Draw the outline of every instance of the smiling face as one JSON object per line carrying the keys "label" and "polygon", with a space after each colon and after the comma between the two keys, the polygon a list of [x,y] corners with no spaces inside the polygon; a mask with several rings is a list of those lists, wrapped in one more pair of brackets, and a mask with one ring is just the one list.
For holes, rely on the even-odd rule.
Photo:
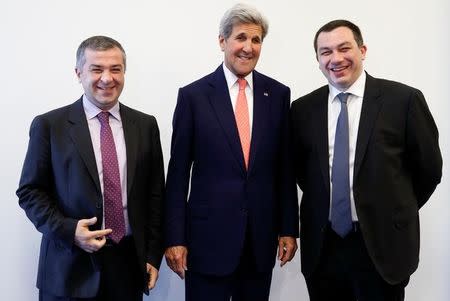
{"label": "smiling face", "polygon": [[319,63],[319,68],[325,76],[330,84],[339,89],[344,90],[348,88],[356,81],[363,71],[363,61],[365,57],[367,49],[365,45],[358,46],[353,34],[349,28],[345,27],[339,27],[329,32],[322,32],[318,35],[317,42],[317,59]]}
{"label": "smiling face", "polygon": [[116,104],[123,89],[125,69],[123,55],[120,49],[115,47],[107,50],[98,51],[87,48],[84,53],[85,59],[84,65],[75,69],[77,75],[83,87],[86,96],[88,100],[102,110],[108,110]]}
{"label": "smiling face", "polygon": [[224,53],[224,62],[226,67],[238,77],[244,77],[253,71],[258,61],[261,50],[262,42],[262,31],[261,26],[254,24],[235,24],[231,33],[227,40],[224,36],[219,36],[219,40],[221,48]]}

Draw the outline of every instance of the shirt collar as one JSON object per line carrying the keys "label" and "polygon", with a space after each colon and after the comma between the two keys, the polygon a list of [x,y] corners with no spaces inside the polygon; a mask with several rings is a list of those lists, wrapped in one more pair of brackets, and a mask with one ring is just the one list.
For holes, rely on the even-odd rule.
{"label": "shirt collar", "polygon": [[[83,95],[83,99],[82,100],[85,113],[88,120],[95,118],[102,110],[96,106],[90,101],[88,99],[86,95]],[[121,121],[120,110],[120,106],[118,101],[110,110],[108,110],[111,115],[116,119],[120,121]]]}
{"label": "shirt collar", "polygon": [[[224,74],[227,82],[227,86],[229,90],[233,87],[233,85],[237,84],[238,77],[226,67],[225,63],[221,64],[223,65]],[[253,72],[250,72],[245,78],[245,80],[247,81],[247,85],[252,91],[253,89]]]}
{"label": "shirt collar", "polygon": [[366,74],[364,70],[356,81],[346,90],[342,91],[330,84],[329,85],[329,89],[332,103],[335,100],[337,95],[343,92],[345,93],[349,93],[356,96],[356,97],[363,98],[364,94],[366,78]]}

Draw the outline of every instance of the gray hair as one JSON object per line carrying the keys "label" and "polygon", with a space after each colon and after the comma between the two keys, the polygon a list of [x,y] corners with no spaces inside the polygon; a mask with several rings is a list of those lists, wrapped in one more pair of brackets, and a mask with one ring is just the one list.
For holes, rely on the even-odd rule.
{"label": "gray hair", "polygon": [[77,50],[76,57],[76,67],[81,70],[86,61],[85,54],[85,49],[89,49],[97,51],[105,51],[114,48],[118,48],[122,52],[124,67],[126,70],[126,55],[124,50],[121,44],[117,41],[109,37],[105,36],[92,36],[82,42],[79,46]]}
{"label": "gray hair", "polygon": [[262,16],[260,12],[253,7],[242,3],[238,3],[228,10],[225,13],[221,20],[219,30],[219,35],[227,39],[231,35],[234,25],[239,24],[253,24],[261,26],[262,32],[262,41],[268,33],[268,23],[266,19]]}

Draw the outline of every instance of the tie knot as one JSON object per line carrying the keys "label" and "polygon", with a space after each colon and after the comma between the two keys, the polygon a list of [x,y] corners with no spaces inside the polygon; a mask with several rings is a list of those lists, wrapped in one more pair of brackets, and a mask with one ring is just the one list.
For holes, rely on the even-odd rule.
{"label": "tie knot", "polygon": [[340,102],[345,104],[347,103],[347,99],[349,95],[349,93],[339,93],[337,96],[340,101]]}
{"label": "tie knot", "polygon": [[244,78],[238,78],[238,80],[239,90],[245,90],[247,82]]}
{"label": "tie knot", "polygon": [[109,117],[110,113],[107,111],[104,111],[100,112],[97,116],[99,120],[101,125],[108,124],[109,124]]}

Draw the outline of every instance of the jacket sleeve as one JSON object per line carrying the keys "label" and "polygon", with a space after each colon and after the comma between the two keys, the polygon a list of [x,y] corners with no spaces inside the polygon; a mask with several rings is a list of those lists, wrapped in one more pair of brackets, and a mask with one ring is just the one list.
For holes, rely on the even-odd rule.
{"label": "jacket sleeve", "polygon": [[50,133],[51,131],[49,123],[44,117],[38,116],[33,121],[30,130],[30,136],[29,143],[18,188],[16,192],[19,199],[19,204],[40,233],[52,239],[59,240],[66,248],[71,248],[73,245],[76,226],[78,221],[75,219],[64,216],[58,207],[53,185],[54,181],[54,176],[52,172],[52,153]]}
{"label": "jacket sleeve", "polygon": [[287,87],[282,96],[282,115],[283,113],[281,132],[280,171],[278,179],[280,189],[281,211],[280,209],[281,215],[280,219],[281,223],[279,236],[284,236],[299,237],[299,226],[298,201],[296,185],[292,167],[293,167],[291,152],[290,141],[289,111],[290,103],[290,89]]}
{"label": "jacket sleeve", "polygon": [[441,180],[442,174],[442,158],[438,142],[438,130],[424,98],[423,94],[418,90],[412,90],[408,114],[408,121],[406,137],[407,149],[407,159],[412,174],[414,189],[416,195],[419,208],[423,206],[428,200]]}
{"label": "jacket sleeve", "polygon": [[161,147],[159,129],[156,120],[153,116],[152,118],[151,131],[151,137],[152,145],[150,165],[151,174],[148,185],[150,186],[151,199],[149,205],[149,214],[148,216],[149,220],[147,232],[149,234],[149,238],[147,242],[147,248],[148,252],[147,257],[147,261],[155,267],[159,269],[163,253],[162,226],[164,195],[164,167],[162,149]]}
{"label": "jacket sleeve", "polygon": [[193,140],[194,132],[192,112],[189,104],[189,100],[184,94],[184,90],[180,88],[176,107],[173,118],[173,129],[171,145],[171,157],[169,162],[167,178],[165,221],[165,231],[166,247],[183,245],[186,246],[186,208],[189,185],[190,174],[193,158]]}

